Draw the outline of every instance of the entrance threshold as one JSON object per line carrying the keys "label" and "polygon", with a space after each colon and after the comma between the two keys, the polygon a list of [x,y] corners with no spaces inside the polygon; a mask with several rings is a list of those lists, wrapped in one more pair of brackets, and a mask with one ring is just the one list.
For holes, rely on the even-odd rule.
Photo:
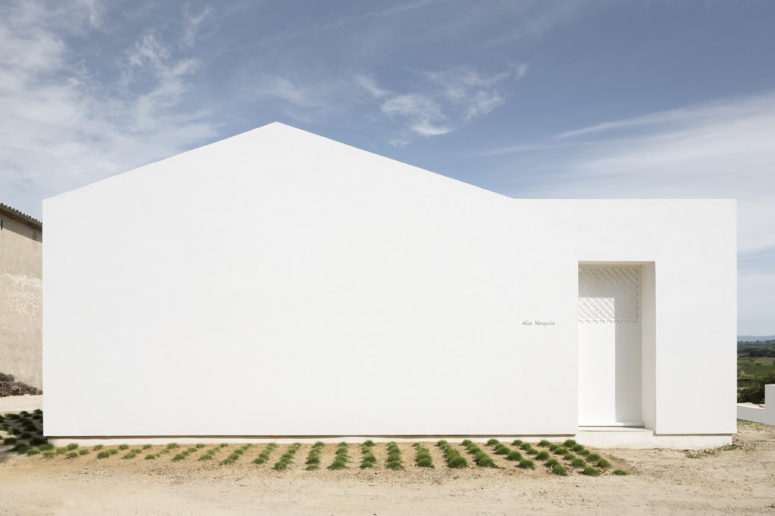
{"label": "entrance threshold", "polygon": [[657,434],[652,430],[641,426],[615,427],[606,426],[604,427],[579,427],[575,440],[585,446],[600,448],[622,448],[637,449],[660,448],[683,449],[701,449],[712,448],[732,444],[732,434],[712,434],[708,435],[686,434]]}

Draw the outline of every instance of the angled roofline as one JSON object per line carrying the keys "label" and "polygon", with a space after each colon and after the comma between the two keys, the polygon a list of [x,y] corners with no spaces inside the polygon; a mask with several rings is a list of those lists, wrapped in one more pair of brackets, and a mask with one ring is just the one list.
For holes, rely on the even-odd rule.
{"label": "angled roofline", "polygon": [[37,230],[42,232],[42,222],[27,214],[10,206],[0,202],[0,214],[4,215],[27,224]]}

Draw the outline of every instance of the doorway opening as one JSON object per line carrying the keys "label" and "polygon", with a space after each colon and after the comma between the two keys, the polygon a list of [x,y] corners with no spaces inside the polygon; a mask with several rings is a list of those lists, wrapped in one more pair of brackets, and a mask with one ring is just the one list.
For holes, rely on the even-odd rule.
{"label": "doorway opening", "polygon": [[[643,427],[650,408],[644,406],[644,400],[649,404],[648,396],[644,396],[644,376],[650,376],[650,363],[644,369],[644,351],[652,348],[650,325],[650,289],[644,290],[644,275],[649,281],[653,276],[644,264],[626,263],[581,263],[578,272],[578,333],[579,381],[578,390],[579,425],[597,427],[624,426]],[[644,325],[644,304],[649,318]]]}

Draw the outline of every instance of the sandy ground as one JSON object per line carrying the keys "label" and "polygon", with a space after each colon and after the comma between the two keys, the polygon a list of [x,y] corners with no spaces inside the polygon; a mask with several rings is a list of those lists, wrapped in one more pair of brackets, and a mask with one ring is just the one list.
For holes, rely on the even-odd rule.
{"label": "sandy ground", "polygon": [[324,467],[332,460],[335,446],[327,445],[321,455],[323,467],[318,471],[304,471],[304,463],[311,444],[302,445],[288,471],[273,471],[270,466],[285,451],[285,444],[275,449],[268,464],[256,465],[251,463],[263,447],[255,444],[236,463],[223,467],[218,462],[239,446],[231,445],[218,451],[212,461],[195,460],[208,447],[179,462],[169,461],[176,449],[155,460],[144,460],[145,453],[131,460],[121,460],[122,452],[108,459],[98,460],[95,452],[72,459],[20,456],[0,451],[0,514],[379,514],[459,514],[572,513],[616,514],[649,513],[754,513],[775,514],[775,427],[741,422],[734,449],[702,453],[697,458],[688,457],[685,452],[670,450],[606,450],[601,452],[618,466],[631,472],[630,476],[587,477],[574,473],[566,477],[550,476],[540,464],[535,471],[525,471],[491,453],[503,469],[470,468],[463,470],[446,469],[439,449],[428,444],[436,468],[427,471],[412,465],[413,451],[409,443],[400,443],[405,469],[399,472],[384,469],[384,443],[374,448],[380,466],[373,470],[359,470],[360,446],[350,445],[350,468],[331,472]]}

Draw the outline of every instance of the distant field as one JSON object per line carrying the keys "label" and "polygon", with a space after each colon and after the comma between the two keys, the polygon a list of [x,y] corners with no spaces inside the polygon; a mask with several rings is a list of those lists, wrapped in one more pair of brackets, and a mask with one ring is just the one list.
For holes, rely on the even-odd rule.
{"label": "distant field", "polygon": [[753,380],[757,380],[775,376],[775,357],[757,357],[753,358],[747,357],[738,357],[738,363],[737,367],[738,375],[738,385],[739,387]]}

